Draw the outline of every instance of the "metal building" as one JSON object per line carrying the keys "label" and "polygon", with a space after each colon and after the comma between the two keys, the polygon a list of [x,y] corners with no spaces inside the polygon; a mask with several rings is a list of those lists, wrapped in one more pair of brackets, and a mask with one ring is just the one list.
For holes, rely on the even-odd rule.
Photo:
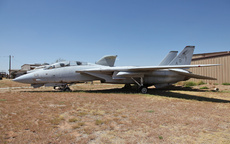
{"label": "metal building", "polygon": [[13,69],[11,69],[9,73],[10,73],[10,77],[13,78],[20,76],[27,73],[27,71],[32,70],[36,67],[41,66],[43,65],[41,64],[25,64],[20,67],[22,68],[18,70],[17,68],[17,70]]}
{"label": "metal building", "polygon": [[[208,67],[195,68],[191,68],[190,71],[196,74],[198,74],[213,77],[217,78],[217,80],[202,80],[207,83],[216,83],[220,84],[225,83],[230,83],[230,51],[227,51],[223,52],[206,53],[198,54],[194,54],[192,60],[191,64],[220,64],[220,66]],[[195,81],[201,81],[201,80],[193,79],[190,80]]]}

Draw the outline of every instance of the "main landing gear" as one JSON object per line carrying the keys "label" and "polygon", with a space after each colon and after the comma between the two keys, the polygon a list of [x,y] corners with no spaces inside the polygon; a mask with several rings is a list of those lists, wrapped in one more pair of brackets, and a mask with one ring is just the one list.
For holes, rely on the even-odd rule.
{"label": "main landing gear", "polygon": [[141,94],[146,94],[148,91],[147,85],[146,87],[143,83],[145,83],[143,81],[143,77],[140,77],[140,83],[135,79],[132,77],[130,78],[137,84],[139,88],[138,87],[138,92],[143,93]]}
{"label": "main landing gear", "polygon": [[58,90],[66,92],[71,92],[72,91],[67,84],[66,85],[56,86],[54,86],[54,90]]}
{"label": "main landing gear", "polygon": [[148,88],[145,86],[141,86],[138,91],[142,93],[142,94],[146,94],[148,92]]}

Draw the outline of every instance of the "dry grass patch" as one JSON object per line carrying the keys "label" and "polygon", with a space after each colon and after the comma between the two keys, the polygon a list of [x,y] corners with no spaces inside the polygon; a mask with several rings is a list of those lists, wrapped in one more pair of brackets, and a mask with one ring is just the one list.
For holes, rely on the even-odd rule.
{"label": "dry grass patch", "polygon": [[73,118],[69,119],[69,122],[75,122],[80,121],[76,118]]}
{"label": "dry grass patch", "polygon": [[30,87],[30,85],[29,84],[25,84],[19,83],[12,81],[12,79],[2,79],[4,80],[0,80],[0,88],[13,87]]}
{"label": "dry grass patch", "polygon": [[[150,90],[150,94],[146,95],[140,94],[124,94],[116,93],[107,90],[102,93],[86,92],[55,92],[45,89],[32,89],[26,92],[24,90],[12,90],[11,92],[1,91],[0,94],[0,142],[3,143],[207,143],[229,143],[230,137],[229,125],[230,121],[230,113],[226,112],[230,109],[230,98],[229,93],[221,92],[189,91],[179,90],[166,90],[160,91],[154,90]],[[115,85],[109,85],[109,87],[115,87]],[[96,84],[92,86],[96,89]]]}
{"label": "dry grass patch", "polygon": [[96,120],[95,123],[95,125],[101,125],[105,122],[102,120]]}

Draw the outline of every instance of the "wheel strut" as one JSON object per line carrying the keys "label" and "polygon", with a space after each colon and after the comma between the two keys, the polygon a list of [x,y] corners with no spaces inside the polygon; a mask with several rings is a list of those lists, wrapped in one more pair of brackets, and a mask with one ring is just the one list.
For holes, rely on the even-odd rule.
{"label": "wheel strut", "polygon": [[[73,91],[69,88],[68,84],[64,85],[59,86],[59,88],[58,89],[62,91],[68,91],[66,92],[71,91]],[[55,91],[57,88],[57,86],[54,86]]]}
{"label": "wheel strut", "polygon": [[138,91],[139,92],[144,93],[142,94],[146,94],[148,90],[149,89],[145,86],[144,86],[143,82],[144,83],[143,77],[140,77],[140,83],[132,77],[130,78],[139,86]]}

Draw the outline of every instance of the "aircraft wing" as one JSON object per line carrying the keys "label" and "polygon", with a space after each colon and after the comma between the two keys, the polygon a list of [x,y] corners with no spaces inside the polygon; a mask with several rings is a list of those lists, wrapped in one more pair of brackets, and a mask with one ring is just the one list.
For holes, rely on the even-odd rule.
{"label": "aircraft wing", "polygon": [[218,66],[220,64],[206,64],[202,65],[175,65],[159,66],[143,66],[139,67],[135,66],[123,67],[102,67],[90,69],[81,70],[75,71],[80,73],[89,72],[100,72],[102,73],[118,71],[125,71],[142,72],[153,71],[163,69],[174,69],[189,68],[206,67],[214,66]]}
{"label": "aircraft wing", "polygon": [[195,74],[191,73],[187,72],[189,71],[185,71],[178,69],[170,69],[170,71],[172,71],[184,76],[188,77],[189,78],[203,79],[216,80],[218,80],[216,78],[205,76]]}

